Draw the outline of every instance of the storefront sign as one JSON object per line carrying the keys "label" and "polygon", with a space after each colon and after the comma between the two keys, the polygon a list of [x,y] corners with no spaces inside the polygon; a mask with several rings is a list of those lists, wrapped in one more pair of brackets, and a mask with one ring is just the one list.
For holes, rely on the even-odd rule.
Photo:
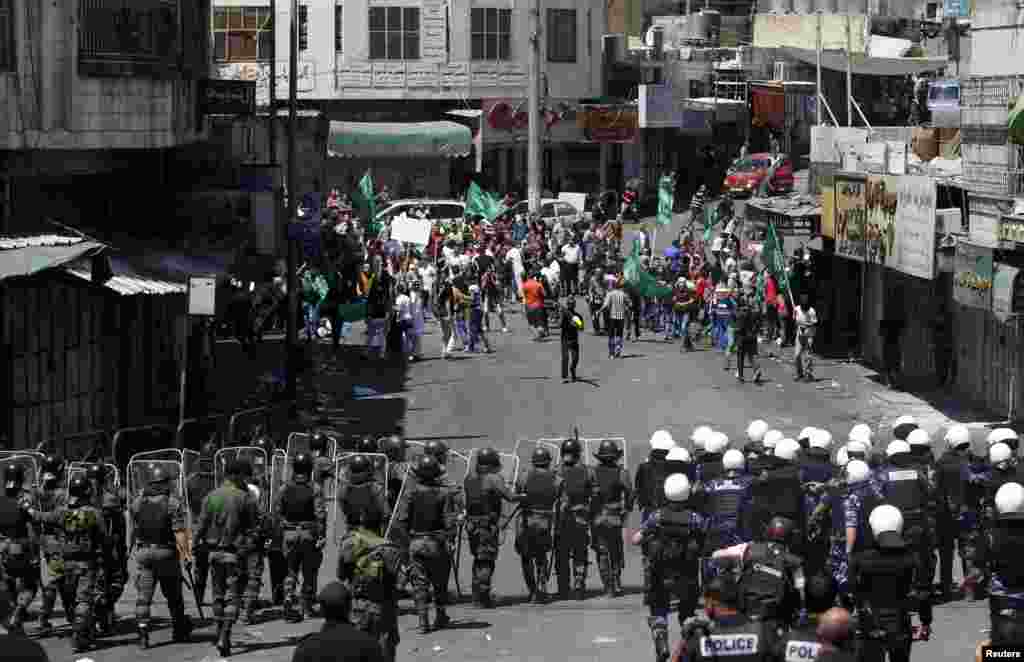
{"label": "storefront sign", "polygon": [[894,259],[890,266],[906,274],[930,280],[935,277],[935,243],[937,189],[933,179],[925,176],[903,176],[898,179],[898,204],[896,214],[896,231],[893,254]]}
{"label": "storefront sign", "polygon": [[680,100],[675,99],[672,85],[640,85],[638,93],[639,128],[681,128],[683,124],[683,105]]}
{"label": "storefront sign", "polygon": [[255,114],[256,104],[256,81],[207,79],[199,81],[200,89],[200,103],[203,114],[212,115],[250,116]]}
{"label": "storefront sign", "polygon": [[835,253],[842,257],[864,262],[866,255],[866,179],[837,174],[834,179],[836,201],[835,206]]}
{"label": "storefront sign", "polygon": [[636,110],[627,106],[599,106],[588,108],[577,115],[578,124],[583,131],[587,140],[598,143],[631,143],[636,140],[638,133],[638,114]]}
{"label": "storefront sign", "polygon": [[849,50],[856,55],[866,53],[867,17],[862,15],[790,15],[756,14],[754,24],[754,48],[796,48],[814,51],[818,46],[818,26],[821,25],[821,49],[826,50]]}
{"label": "storefront sign", "polygon": [[1017,276],[1020,270],[1014,267],[1003,264],[997,264],[995,271],[992,289],[992,311],[1001,322],[1007,321],[1015,312],[1014,302],[1015,296],[1015,287]]}
{"label": "storefront sign", "polygon": [[896,217],[898,197],[897,192],[898,177],[873,175],[868,177],[865,196],[867,213],[866,244],[866,261],[876,264],[885,265],[891,262],[896,230]]}
{"label": "storefront sign", "polygon": [[953,277],[953,292],[955,301],[968,307],[988,309],[990,305],[990,297],[993,284],[993,252],[991,248],[960,242],[957,246]]}

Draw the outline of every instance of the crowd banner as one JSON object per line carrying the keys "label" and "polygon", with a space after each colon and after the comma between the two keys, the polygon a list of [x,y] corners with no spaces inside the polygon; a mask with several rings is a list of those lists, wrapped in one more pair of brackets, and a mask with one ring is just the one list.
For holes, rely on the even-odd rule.
{"label": "crowd banner", "polygon": [[898,182],[898,202],[896,214],[896,233],[894,249],[894,259],[890,266],[906,274],[929,280],[935,278],[935,237],[937,194],[936,184],[932,178],[925,176],[901,176]]}
{"label": "crowd banner", "polygon": [[872,175],[867,178],[865,197],[867,213],[866,240],[866,261],[884,266],[891,263],[894,243],[897,206],[897,177]]}
{"label": "crowd banner", "polygon": [[989,309],[993,281],[993,251],[990,247],[979,246],[962,241],[958,243],[954,266],[953,283],[953,292],[954,300],[962,305],[973,308]]}
{"label": "crowd banner", "polygon": [[1020,269],[1003,264],[998,264],[995,271],[992,288],[992,310],[999,321],[1004,323],[1014,315],[1013,307],[1014,291],[1014,285]]}
{"label": "crowd banner", "polygon": [[855,261],[864,261],[866,254],[866,181],[863,176],[836,174],[834,179],[835,193],[835,254]]}
{"label": "crowd banner", "polygon": [[411,218],[403,214],[393,220],[391,224],[391,239],[401,242],[414,244],[420,246],[425,246],[429,243],[432,226],[432,221],[429,219]]}

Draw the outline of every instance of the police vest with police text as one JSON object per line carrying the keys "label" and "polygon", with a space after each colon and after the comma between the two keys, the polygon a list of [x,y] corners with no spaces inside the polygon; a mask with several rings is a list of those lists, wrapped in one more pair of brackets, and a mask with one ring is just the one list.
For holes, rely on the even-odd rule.
{"label": "police vest with police text", "polygon": [[903,515],[905,522],[920,515],[925,505],[927,496],[922,487],[922,475],[919,467],[903,462],[898,462],[882,468],[881,477],[885,483],[883,489],[886,502],[900,509]]}
{"label": "police vest with police text", "polygon": [[701,661],[727,659],[731,662],[763,662],[772,658],[770,650],[771,642],[767,641],[764,629],[754,622],[746,622],[735,625],[727,626],[717,623],[713,633],[699,637],[695,659]]}
{"label": "police vest with police text", "polygon": [[788,637],[782,648],[782,662],[815,662],[823,644],[817,641],[816,633],[808,629],[794,629],[789,632]]}

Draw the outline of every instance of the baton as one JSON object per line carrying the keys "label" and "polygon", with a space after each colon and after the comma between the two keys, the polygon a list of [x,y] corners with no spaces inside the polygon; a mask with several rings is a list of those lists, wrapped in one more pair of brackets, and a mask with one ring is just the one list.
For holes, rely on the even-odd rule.
{"label": "baton", "polygon": [[185,572],[181,578],[188,588],[192,591],[200,620],[205,622],[205,617],[202,610],[201,601],[198,591],[196,590],[195,581],[193,574],[192,563],[191,561],[185,561],[184,566]]}
{"label": "baton", "polygon": [[455,544],[451,546],[454,547],[453,554],[452,572],[454,575],[454,581],[458,597],[461,599],[463,596],[460,583],[459,574],[460,561],[461,557],[462,537],[464,525],[464,521],[459,524],[457,531],[457,538]]}

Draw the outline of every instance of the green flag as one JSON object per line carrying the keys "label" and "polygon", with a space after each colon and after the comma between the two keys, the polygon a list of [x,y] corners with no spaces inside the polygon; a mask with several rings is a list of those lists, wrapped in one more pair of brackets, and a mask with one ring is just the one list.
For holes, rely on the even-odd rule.
{"label": "green flag", "polygon": [[762,250],[762,259],[767,269],[775,279],[780,292],[786,292],[790,291],[788,275],[785,268],[785,257],[782,244],[779,239],[773,222],[769,222],[768,231]]}
{"label": "green flag", "polygon": [[634,243],[632,254],[624,261],[623,270],[624,280],[643,297],[652,298],[661,298],[671,295],[672,291],[670,287],[658,285],[657,280],[641,267],[639,243]]}
{"label": "green flag", "polygon": [[713,210],[711,205],[705,205],[703,209],[704,232],[703,237],[704,242],[706,243],[711,241],[713,227],[717,222],[717,208]]}
{"label": "green flag", "polygon": [[656,219],[658,224],[665,227],[671,223],[674,204],[674,183],[672,179],[669,175],[663,175],[659,181],[658,206]]}
{"label": "green flag", "polygon": [[359,216],[364,217],[368,233],[376,235],[380,229],[377,224],[376,219],[376,208],[374,187],[372,177],[368,170],[361,179],[358,186],[357,190],[352,193],[353,208]]}
{"label": "green flag", "polygon": [[465,216],[483,216],[487,221],[492,221],[504,211],[504,207],[494,196],[480,188],[476,182],[471,182],[466,193],[466,197]]}

